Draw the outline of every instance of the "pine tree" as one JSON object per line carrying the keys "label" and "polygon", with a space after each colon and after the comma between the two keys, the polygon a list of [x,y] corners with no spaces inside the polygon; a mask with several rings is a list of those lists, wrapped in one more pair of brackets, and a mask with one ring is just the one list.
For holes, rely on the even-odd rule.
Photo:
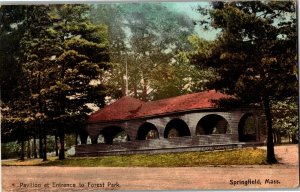
{"label": "pine tree", "polygon": [[[107,27],[104,25],[95,25],[87,20],[87,11],[90,6],[84,5],[53,5],[33,6],[24,6],[23,17],[19,20],[13,20],[2,26],[1,30],[12,30],[6,26],[21,25],[20,29],[20,37],[17,42],[18,46],[14,54],[14,60],[19,67],[22,75],[15,90],[20,94],[14,100],[7,97],[7,101],[1,104],[2,111],[6,111],[2,122],[1,123],[5,129],[2,133],[7,141],[17,139],[23,142],[31,136],[35,138],[37,133],[39,135],[40,147],[40,157],[47,161],[46,152],[47,134],[59,135],[61,144],[60,159],[64,159],[64,138],[65,132],[70,133],[78,132],[83,140],[88,136],[84,128],[87,116],[91,111],[88,105],[94,105],[103,106],[106,93],[103,82],[102,75],[108,67],[109,55],[107,48],[109,44],[107,37]],[[5,11],[13,15],[17,13],[14,6],[5,8]],[[8,32],[0,35],[4,37]]]}
{"label": "pine tree", "polygon": [[60,45],[60,40],[57,35],[57,34],[52,28],[52,26],[55,21],[50,15],[51,10],[50,6],[28,6],[26,9],[25,25],[26,31],[21,41],[21,50],[22,55],[21,60],[22,66],[27,78],[27,87],[30,93],[31,110],[36,121],[38,128],[40,151],[40,157],[43,157],[43,160],[47,160],[46,151],[46,136],[51,131],[47,129],[46,121],[48,120],[46,115],[47,111],[46,101],[43,98],[42,91],[51,84],[53,80],[51,77],[55,64],[51,58],[54,55],[58,54],[62,51]]}
{"label": "pine tree", "polygon": [[[196,54],[192,57],[193,61],[196,65],[203,65],[215,67],[220,77],[213,82],[213,87],[220,89],[230,94],[234,94],[239,97],[246,103],[262,103],[265,113],[267,124],[268,133],[267,146],[267,162],[272,163],[277,162],[274,152],[274,147],[272,133],[272,118],[270,102],[279,99],[281,99],[297,94],[297,80],[295,70],[297,63],[297,52],[296,17],[295,2],[291,1],[269,2],[253,1],[249,2],[213,2],[211,11],[209,9],[210,20],[206,22],[215,28],[221,29],[221,33],[216,44],[214,45],[213,50],[210,55],[200,54]],[[206,10],[200,10],[204,13]]]}
{"label": "pine tree", "polygon": [[[104,72],[108,67],[109,55],[108,50],[107,27],[104,25],[95,25],[88,21],[86,16],[88,8],[86,5],[62,5],[56,7],[53,14],[58,20],[54,28],[58,34],[62,43],[62,53],[54,56],[57,67],[54,69],[55,73],[53,74],[55,81],[47,88],[43,90],[43,95],[48,101],[48,105],[51,106],[49,112],[59,126],[58,130],[61,146],[60,148],[59,159],[64,159],[64,138],[65,132],[75,132],[77,131],[84,132],[84,129],[78,129],[78,127],[83,127],[88,114],[92,111],[87,104],[94,104],[100,107],[104,105],[105,87],[102,80],[102,76]],[[82,142],[85,142],[86,137]]]}

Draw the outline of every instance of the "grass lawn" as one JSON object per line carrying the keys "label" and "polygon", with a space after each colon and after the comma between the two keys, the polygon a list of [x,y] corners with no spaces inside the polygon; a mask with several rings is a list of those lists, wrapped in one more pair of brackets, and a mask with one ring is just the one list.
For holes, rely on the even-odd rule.
{"label": "grass lawn", "polygon": [[57,160],[57,157],[49,157],[47,161],[44,162],[40,159],[27,159],[24,161],[16,160],[6,161],[2,161],[2,166],[59,166],[94,167],[190,167],[210,165],[256,165],[267,164],[266,159],[266,150],[260,149],[245,148],[239,149],[222,151],[200,152],[187,152],[177,153],[155,154],[151,155],[147,154],[125,155],[119,156],[91,157],[69,157],[64,160]]}

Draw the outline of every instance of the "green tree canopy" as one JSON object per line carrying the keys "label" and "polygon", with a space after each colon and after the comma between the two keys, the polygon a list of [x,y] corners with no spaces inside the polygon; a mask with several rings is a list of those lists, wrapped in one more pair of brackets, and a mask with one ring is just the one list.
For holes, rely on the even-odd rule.
{"label": "green tree canopy", "polygon": [[297,81],[295,68],[297,68],[297,49],[296,20],[295,2],[291,1],[274,1],[270,2],[254,1],[249,2],[212,2],[212,10],[199,10],[203,13],[209,13],[210,19],[206,22],[215,28],[220,28],[221,32],[211,54],[196,54],[191,57],[194,64],[210,66],[214,67],[220,76],[212,84],[216,89],[220,89],[230,94],[234,94],[242,99],[245,103],[263,103],[267,120],[268,134],[268,161],[272,163],[276,161],[274,154],[272,134],[272,123],[270,109],[270,100],[280,99],[297,94]]}
{"label": "green tree canopy", "polygon": [[199,78],[196,71],[190,66],[188,62],[183,62],[180,54],[188,50],[192,47],[187,38],[193,33],[194,25],[191,19],[187,15],[170,10],[165,4],[143,3],[131,3],[129,4],[100,4],[93,7],[90,17],[94,23],[104,23],[108,25],[109,35],[112,67],[107,75],[111,89],[119,91],[111,95],[117,98],[125,95],[126,85],[125,81],[126,71],[126,65],[127,63],[129,93],[135,97],[144,100],[149,100],[165,98],[191,92],[193,90],[180,90],[185,87],[189,87],[190,82],[190,78],[196,78],[197,82]]}
{"label": "green tree canopy", "polygon": [[[4,118],[6,127],[5,135],[18,135],[13,124],[21,123],[26,131],[27,138],[38,133],[28,129],[34,128],[42,122],[44,138],[46,138],[46,134],[59,134],[61,139],[62,149],[61,151],[64,155],[63,144],[65,131],[70,132],[78,132],[84,124],[88,114],[91,112],[90,105],[103,106],[106,93],[103,81],[103,72],[108,69],[109,55],[108,48],[109,44],[107,30],[107,26],[92,24],[87,18],[88,5],[29,5],[20,7],[16,6],[1,6],[1,15],[4,15],[7,19],[1,27],[1,38],[8,37],[9,34],[18,32],[19,38],[11,41],[11,45],[4,43],[12,53],[11,60],[5,59],[5,56],[10,53],[1,48],[1,58],[6,62],[5,65],[12,64],[20,69],[13,69],[12,73],[20,71],[21,78],[18,78],[18,83],[13,88],[20,94],[13,99],[7,96],[5,101],[1,107],[6,110]],[[2,78],[4,75],[11,76],[4,71],[1,75],[1,90],[3,90],[2,81],[7,84],[9,88],[13,85],[12,79],[6,80]],[[21,17],[14,16],[20,13]]]}
{"label": "green tree canopy", "polygon": [[0,55],[0,66],[2,70],[0,72],[1,98],[2,102],[8,102],[20,96],[18,93],[19,91],[17,90],[20,83],[19,83],[23,76],[19,60],[20,56],[20,50],[19,48],[20,44],[20,40],[23,36],[25,31],[25,22],[24,24],[26,6],[1,6],[0,9]]}

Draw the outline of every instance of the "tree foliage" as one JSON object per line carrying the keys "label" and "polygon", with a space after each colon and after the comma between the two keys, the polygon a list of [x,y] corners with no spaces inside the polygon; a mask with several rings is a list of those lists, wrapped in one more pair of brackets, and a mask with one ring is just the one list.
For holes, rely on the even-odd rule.
{"label": "tree foliage", "polygon": [[[297,94],[297,38],[295,5],[293,1],[268,2],[258,1],[212,2],[210,9],[198,9],[209,18],[200,22],[205,29],[214,28],[221,31],[217,39],[213,41],[207,41],[193,34],[195,25],[190,18],[178,12],[172,11],[164,4],[145,3],[82,5],[44,5],[0,6],[0,66],[5,69],[0,72],[1,89],[2,133],[6,141],[19,140],[24,148],[24,141],[35,135],[43,135],[45,140],[47,134],[59,135],[63,154],[64,138],[65,133],[79,132],[84,144],[87,136],[83,129],[87,116],[92,110],[90,106],[104,107],[106,95],[116,99],[127,94],[143,100],[154,100],[214,88],[236,96],[245,104],[262,103],[267,121],[268,131],[268,162],[275,162],[272,139],[272,119],[274,131],[294,133],[297,120],[295,116],[295,103],[285,98],[294,98]],[[129,93],[126,93],[126,82],[127,77]],[[293,109],[284,111],[288,105]]]}
{"label": "tree foliage", "polygon": [[[200,77],[204,72],[200,74],[183,59],[181,54],[192,47],[187,38],[193,33],[194,25],[191,19],[187,16],[183,14],[170,11],[164,4],[142,3],[137,3],[133,4],[124,4],[98,5],[93,8],[90,16],[94,23],[107,23],[110,36],[111,46],[111,55],[112,67],[107,75],[107,79],[110,79],[109,83],[112,90],[120,90],[116,93],[111,95],[117,98],[126,95],[126,64],[127,70],[129,94],[137,98],[144,100],[149,100],[165,98],[195,91],[191,85],[193,82],[192,78],[199,82]],[[184,88],[186,87],[192,87],[192,89]]]}
{"label": "tree foliage", "polygon": [[291,1],[270,2],[253,1],[249,2],[212,2],[212,9],[208,11],[199,9],[204,13],[209,13],[210,19],[206,22],[215,28],[220,28],[221,32],[211,54],[195,54],[191,58],[196,65],[206,65],[214,67],[219,75],[213,83],[213,85],[216,89],[220,89],[230,94],[234,94],[248,103],[262,103],[264,108],[267,121],[268,133],[268,161],[272,163],[276,161],[274,154],[272,134],[272,118],[270,110],[270,100],[281,99],[297,94],[297,81],[295,69],[297,65],[297,49],[296,20],[295,3]]}
{"label": "tree foliage", "polygon": [[[258,102],[264,93],[277,99],[296,92],[295,86],[297,81],[295,67],[297,65],[296,56],[296,21],[295,8],[293,2],[286,2],[271,2],[267,3],[261,2],[239,2],[229,3],[217,2],[213,3],[213,10],[210,11],[211,21],[211,25],[216,28],[221,28],[222,32],[214,49],[212,54],[196,54],[197,56],[193,58],[195,63],[201,63],[208,64],[215,67],[220,75],[220,79],[214,82],[215,88],[222,88],[227,87],[226,91],[237,94],[251,102]],[[292,82],[287,86],[283,86],[282,82]]]}
{"label": "tree foliage", "polygon": [[86,15],[87,7],[80,5],[60,5],[54,11],[54,15],[58,21],[53,28],[56,30],[57,36],[61,41],[61,53],[53,55],[56,65],[53,75],[55,80],[53,84],[43,91],[44,97],[53,98],[48,101],[53,103],[53,112],[87,115],[90,111],[86,105],[88,103],[93,103],[99,106],[103,106],[105,94],[104,86],[102,82],[90,83],[94,80],[101,79],[102,74],[108,67],[109,56],[107,49],[108,45],[107,34],[107,28],[103,25],[95,25],[88,21],[84,15]]}
{"label": "tree foliage", "polygon": [[[60,134],[61,141],[63,147],[64,133],[66,129],[69,132],[79,132],[85,122],[87,116],[91,111],[88,104],[92,104],[100,106],[104,106],[105,87],[101,80],[102,74],[108,67],[109,56],[107,48],[109,44],[107,37],[107,27],[104,25],[95,25],[88,21],[86,16],[89,6],[85,5],[36,5],[32,6],[22,6],[22,10],[17,6],[2,6],[0,13],[8,18],[1,27],[1,38],[5,37],[16,30],[20,35],[19,39],[10,48],[12,52],[12,60],[3,59],[6,65],[11,64],[19,68],[20,74],[22,78],[18,79],[17,87],[13,85],[12,79],[5,80],[4,85],[7,81],[8,87],[13,87],[20,95],[10,98],[8,95],[2,104],[1,108],[4,113],[2,124],[6,128],[2,134],[6,136],[11,135],[10,139],[25,139],[42,132],[35,127],[43,128],[44,140],[44,145],[46,145],[46,134]],[[5,56],[10,53],[1,49],[1,53]],[[22,17],[15,16],[18,12],[22,12]],[[1,72],[1,75],[9,75],[9,74]],[[26,138],[19,135],[26,135]],[[1,81],[1,91],[3,89]]]}
{"label": "tree foliage", "polygon": [[22,21],[24,20],[25,16],[25,6],[1,6],[0,17],[0,64],[1,70],[0,74],[1,94],[1,101],[7,102],[19,96],[17,89],[19,85],[19,81],[21,80],[23,76],[19,60],[20,56],[20,52],[19,48],[20,44],[20,39],[23,37],[25,29],[25,25]]}
{"label": "tree foliage", "polygon": [[273,127],[274,133],[278,136],[277,141],[279,143],[281,139],[280,139],[282,136],[290,138],[291,136],[293,144],[299,140],[299,130],[298,132],[299,126],[298,107],[298,103],[297,98],[293,97],[291,97],[284,100],[279,101],[275,101],[272,106],[273,122]]}

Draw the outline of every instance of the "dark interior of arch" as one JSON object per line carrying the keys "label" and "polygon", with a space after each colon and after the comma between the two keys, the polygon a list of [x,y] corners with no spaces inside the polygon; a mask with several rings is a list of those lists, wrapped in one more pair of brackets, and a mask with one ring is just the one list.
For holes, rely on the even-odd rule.
{"label": "dark interior of arch", "polygon": [[115,137],[119,136],[119,135],[123,136],[127,138],[127,140],[130,140],[128,134],[126,134],[125,130],[120,127],[116,126],[111,126],[107,127],[100,132],[100,134],[102,134],[104,138],[104,142],[107,144],[112,144],[114,141]]}
{"label": "dark interior of arch", "polygon": [[153,124],[149,123],[144,123],[139,129],[137,135],[137,140],[142,140],[155,139],[159,138],[158,130],[157,129]]}
{"label": "dark interior of arch", "polygon": [[225,134],[227,130],[228,124],[227,120],[221,116],[220,115],[212,114],[210,115],[204,116],[198,123],[196,129],[196,135],[201,135],[218,134]]}
{"label": "dark interior of arch", "polygon": [[175,120],[171,120],[167,125],[164,132],[164,138],[182,137],[185,136],[191,136],[191,134],[188,126],[187,125],[183,120],[179,119],[173,119]]}
{"label": "dark interior of arch", "polygon": [[245,114],[240,120],[238,127],[239,141],[243,142],[256,141],[256,125],[255,120],[253,114],[249,113],[250,114]]}

